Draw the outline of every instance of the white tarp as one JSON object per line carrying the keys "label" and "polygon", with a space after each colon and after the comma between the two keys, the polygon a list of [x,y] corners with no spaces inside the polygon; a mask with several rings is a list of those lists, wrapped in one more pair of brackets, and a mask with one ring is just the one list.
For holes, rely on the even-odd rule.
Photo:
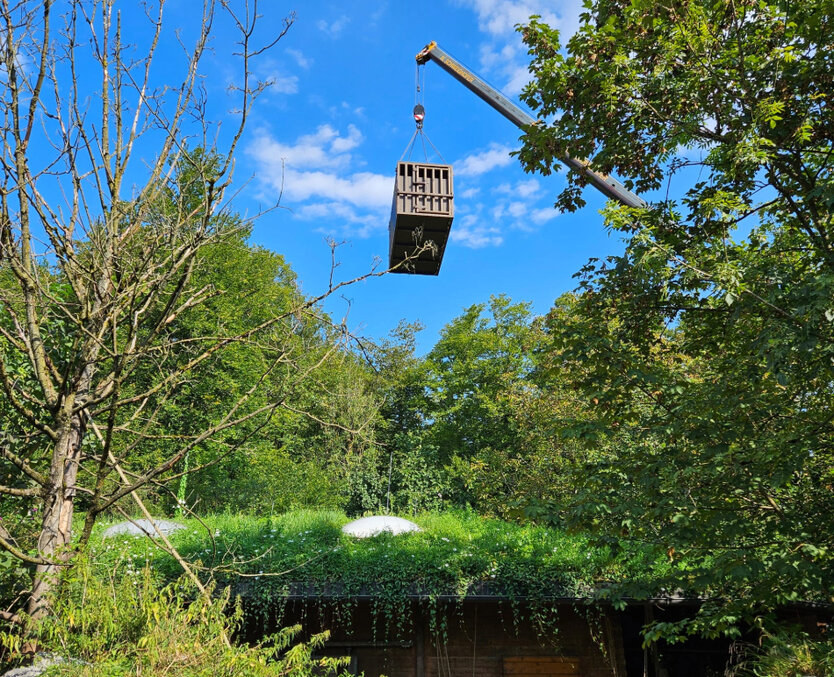
{"label": "white tarp", "polygon": [[[127,521],[121,522],[114,525],[105,530],[103,537],[108,538],[125,535],[135,536],[140,535],[148,535],[153,537],[157,537],[157,533],[149,520],[145,519],[138,519],[133,522]],[[185,526],[176,522],[165,520],[154,520],[160,531],[167,536],[175,531],[185,528]]]}
{"label": "white tarp", "polygon": [[342,531],[347,534],[360,538],[371,537],[383,532],[389,532],[396,535],[401,533],[421,531],[420,527],[411,521],[402,518],[391,516],[367,516],[353,521],[343,526]]}

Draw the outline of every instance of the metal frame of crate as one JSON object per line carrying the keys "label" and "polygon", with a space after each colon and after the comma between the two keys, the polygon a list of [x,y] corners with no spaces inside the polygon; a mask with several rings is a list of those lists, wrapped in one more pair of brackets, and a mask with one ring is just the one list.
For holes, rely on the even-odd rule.
{"label": "metal frame of crate", "polygon": [[453,176],[451,165],[409,162],[399,162],[397,166],[391,218],[389,226],[389,263],[391,267],[401,264],[395,272],[438,275],[454,215]]}

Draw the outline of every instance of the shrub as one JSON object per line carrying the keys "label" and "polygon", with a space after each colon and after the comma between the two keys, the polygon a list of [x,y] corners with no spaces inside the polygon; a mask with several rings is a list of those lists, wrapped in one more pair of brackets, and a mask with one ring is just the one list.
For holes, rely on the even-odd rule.
{"label": "shrub", "polygon": [[834,643],[829,639],[812,639],[806,633],[794,631],[766,635],[761,647],[750,647],[742,653],[742,660],[732,673],[734,677],[828,677],[834,673]]}
{"label": "shrub", "polygon": [[314,658],[312,653],[326,641],[327,633],[314,636],[306,642],[293,643],[301,626],[285,628],[255,646],[228,644],[225,638],[233,637],[243,617],[239,602],[230,603],[228,589],[217,595],[200,595],[187,579],[182,578],[161,587],[148,566],[137,570],[125,563],[122,569],[103,575],[83,560],[66,574],[54,602],[53,613],[38,626],[37,635],[44,650],[84,661],[85,666],[77,663],[53,667],[47,674],[66,677],[155,677],[166,674],[182,677],[218,677],[244,675],[248,677],[301,677],[343,674],[344,662],[334,658]]}

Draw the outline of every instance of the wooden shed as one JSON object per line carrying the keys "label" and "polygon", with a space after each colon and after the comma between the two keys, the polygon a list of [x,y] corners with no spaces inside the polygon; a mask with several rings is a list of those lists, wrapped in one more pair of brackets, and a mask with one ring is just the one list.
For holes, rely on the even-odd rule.
{"label": "wooden shed", "polygon": [[426,601],[416,598],[404,602],[393,617],[382,613],[372,597],[358,598],[345,606],[320,597],[316,599],[287,599],[280,617],[271,617],[255,631],[248,627],[245,637],[253,642],[263,638],[263,634],[294,623],[301,623],[308,634],[330,631],[330,638],[316,655],[349,659],[349,674],[371,677],[533,677],[632,677],[625,669],[621,635],[615,616],[604,612],[587,613],[580,604],[565,601],[559,605],[558,631],[544,635],[534,620],[516,614],[525,604],[485,597],[438,601],[438,610],[433,616]]}
{"label": "wooden shed", "polygon": [[452,165],[409,162],[399,162],[397,166],[391,218],[389,225],[389,267],[398,266],[394,272],[435,275],[439,273],[454,214]]}
{"label": "wooden shed", "polygon": [[[300,584],[290,587],[275,607],[258,606],[259,613],[248,613],[242,636],[253,643],[284,626],[301,623],[307,636],[327,630],[331,636],[316,655],[346,657],[349,661],[349,673],[369,677],[456,677],[461,675],[482,677],[709,677],[722,674],[738,651],[734,639],[723,637],[708,639],[693,637],[671,644],[661,640],[650,647],[643,646],[642,626],[651,620],[674,623],[696,614],[702,600],[673,598],[631,601],[622,611],[587,599],[553,598],[547,605],[550,621],[536,615],[528,600],[489,594],[441,595],[430,601],[418,594],[406,596],[392,614],[376,595],[362,592],[348,600],[323,587],[318,590]],[[800,627],[813,636],[831,620],[831,609],[799,604],[783,609],[779,616],[785,624]],[[758,636],[751,632],[739,640],[754,645]]]}

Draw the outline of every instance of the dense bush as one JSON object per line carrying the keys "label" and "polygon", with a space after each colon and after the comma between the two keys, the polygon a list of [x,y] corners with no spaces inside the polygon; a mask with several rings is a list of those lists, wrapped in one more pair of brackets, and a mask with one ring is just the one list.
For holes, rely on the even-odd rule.
{"label": "dense bush", "polygon": [[735,677],[827,677],[834,674],[834,643],[831,639],[815,640],[801,632],[783,632],[765,636],[761,647],[749,647],[742,651],[742,658],[739,664],[731,673]]}
{"label": "dense bush", "polygon": [[157,677],[165,673],[182,677],[216,677],[244,675],[248,677],[300,677],[343,674],[343,661],[314,658],[312,652],[326,641],[327,634],[314,636],[306,643],[292,644],[301,627],[286,628],[254,646],[229,644],[226,639],[233,636],[242,619],[240,603],[230,601],[228,590],[212,596],[203,596],[183,577],[163,586],[148,566],[137,568],[128,557],[114,571],[82,562],[65,574],[60,593],[56,596],[52,613],[37,626],[36,633],[42,649],[83,661],[53,667],[48,674],[66,677]]}

